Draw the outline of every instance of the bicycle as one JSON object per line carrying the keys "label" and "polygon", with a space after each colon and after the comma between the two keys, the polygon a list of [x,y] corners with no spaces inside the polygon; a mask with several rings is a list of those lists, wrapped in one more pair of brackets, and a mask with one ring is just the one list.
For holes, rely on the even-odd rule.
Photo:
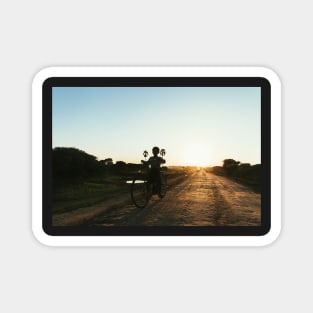
{"label": "bicycle", "polygon": [[137,177],[133,179],[131,186],[131,197],[133,202],[136,207],[141,208],[145,208],[152,196],[152,195],[157,194],[160,199],[164,198],[166,194],[167,188],[167,179],[163,172],[164,171],[161,167],[160,178],[160,183],[155,181],[151,183],[148,182],[148,167],[143,165],[144,169],[142,173]]}

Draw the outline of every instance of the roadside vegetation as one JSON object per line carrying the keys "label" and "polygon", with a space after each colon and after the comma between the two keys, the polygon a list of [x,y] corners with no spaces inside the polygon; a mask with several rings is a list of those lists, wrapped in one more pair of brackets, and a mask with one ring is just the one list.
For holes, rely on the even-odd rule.
{"label": "roadside vegetation", "polygon": [[[52,172],[53,178],[52,213],[62,213],[95,204],[119,195],[130,192],[130,186],[129,182],[137,175],[142,175],[143,167],[141,164],[127,163],[120,161],[114,162],[111,157],[98,161],[96,157],[76,148],[54,148],[52,153],[53,159]],[[183,180],[194,171],[194,168],[181,166],[169,167],[164,166],[163,169],[166,173],[167,178],[169,182],[177,183]]]}
{"label": "roadside vegetation", "polygon": [[[143,168],[142,164],[127,163],[123,161],[115,161],[110,158],[98,161],[96,157],[76,148],[54,148],[52,153],[53,157],[52,172],[53,191],[52,196],[52,213],[62,213],[95,204],[114,197],[130,192],[130,181],[138,175],[143,175]],[[256,192],[260,194],[261,188],[261,164],[252,165],[245,163],[241,163],[232,159],[225,159],[222,166],[216,166],[205,169],[213,174],[227,177],[239,183],[249,187]],[[179,166],[174,166],[168,167],[164,166],[163,169],[167,178],[169,185],[174,185],[182,181],[197,170],[197,167]]]}
{"label": "roadside vegetation", "polygon": [[216,175],[223,176],[227,177],[243,185],[250,187],[254,192],[259,193],[261,192],[261,164],[252,165],[248,163],[242,163],[233,159],[225,159],[223,162],[223,166],[216,166],[206,169]]}

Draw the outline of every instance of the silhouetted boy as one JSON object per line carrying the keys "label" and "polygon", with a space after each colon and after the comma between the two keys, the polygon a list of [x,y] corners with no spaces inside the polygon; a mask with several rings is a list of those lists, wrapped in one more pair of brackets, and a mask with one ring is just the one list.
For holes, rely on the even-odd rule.
{"label": "silhouetted boy", "polygon": [[151,184],[156,183],[159,188],[161,185],[161,181],[160,168],[161,164],[162,164],[166,163],[165,159],[159,156],[158,155],[160,151],[159,147],[153,147],[152,151],[153,155],[153,156],[148,159],[148,161],[146,161],[142,160],[141,162],[150,166],[149,176],[148,179],[148,183],[150,183]]}

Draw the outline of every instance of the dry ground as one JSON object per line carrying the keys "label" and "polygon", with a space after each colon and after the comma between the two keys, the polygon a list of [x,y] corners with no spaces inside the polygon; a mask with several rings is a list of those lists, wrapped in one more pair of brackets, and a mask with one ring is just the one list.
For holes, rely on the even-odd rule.
{"label": "dry ground", "polygon": [[112,209],[90,221],[87,225],[106,226],[195,226],[260,226],[261,222],[261,198],[260,194],[255,193],[248,188],[232,181],[226,178],[207,173],[203,168],[191,175],[183,182],[175,186],[168,191],[165,198],[159,199],[155,196],[151,200],[146,208],[140,210],[131,204],[125,205]]}

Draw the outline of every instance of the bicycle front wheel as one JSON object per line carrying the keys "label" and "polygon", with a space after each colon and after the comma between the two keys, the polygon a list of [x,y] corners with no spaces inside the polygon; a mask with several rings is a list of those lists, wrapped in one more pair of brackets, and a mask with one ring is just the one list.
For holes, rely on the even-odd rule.
{"label": "bicycle front wheel", "polygon": [[140,208],[144,208],[147,204],[149,200],[149,190],[148,185],[146,180],[134,179],[131,186],[131,196],[132,200],[136,207]]}

